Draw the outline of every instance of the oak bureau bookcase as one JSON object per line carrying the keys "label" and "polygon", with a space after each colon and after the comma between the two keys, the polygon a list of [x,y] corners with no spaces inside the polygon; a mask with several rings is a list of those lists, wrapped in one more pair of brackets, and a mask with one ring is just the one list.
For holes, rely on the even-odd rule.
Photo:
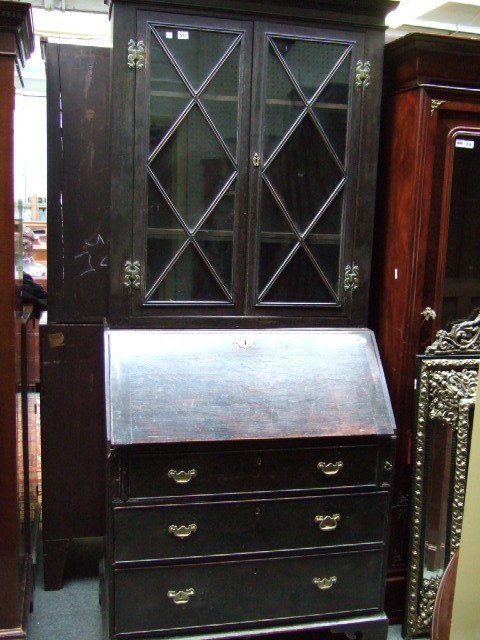
{"label": "oak bureau bookcase", "polygon": [[107,638],[187,638],[293,637],[386,639],[389,624],[383,608],[390,492],[395,444],[395,428],[373,334],[367,327],[385,18],[391,1],[181,0],[130,2],[111,1],[113,33],[111,113],[110,282],[105,351],[107,447],[107,543],[102,592]]}

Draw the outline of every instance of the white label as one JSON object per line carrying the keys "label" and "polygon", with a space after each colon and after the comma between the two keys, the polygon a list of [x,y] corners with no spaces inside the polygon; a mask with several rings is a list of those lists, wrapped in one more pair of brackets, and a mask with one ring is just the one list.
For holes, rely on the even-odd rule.
{"label": "white label", "polygon": [[178,31],[177,36],[178,39],[181,40],[188,40],[189,38],[189,32],[187,31]]}
{"label": "white label", "polygon": [[455,143],[455,147],[470,149],[473,149],[475,144],[473,140],[456,139]]}
{"label": "white label", "polygon": [[167,31],[165,34],[166,39],[173,39],[173,32]]}

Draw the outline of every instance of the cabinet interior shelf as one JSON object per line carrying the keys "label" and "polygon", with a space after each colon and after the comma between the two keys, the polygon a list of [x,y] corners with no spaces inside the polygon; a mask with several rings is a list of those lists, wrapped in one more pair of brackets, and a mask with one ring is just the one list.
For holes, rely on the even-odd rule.
{"label": "cabinet interior shelf", "polygon": [[[181,229],[175,229],[157,228],[159,229],[148,228],[147,233],[148,238],[174,239],[185,238],[185,232]],[[195,237],[205,239],[216,240],[233,239],[233,232],[230,230],[215,230],[203,229],[194,233]],[[273,232],[261,232],[260,237],[262,242],[290,242],[293,240],[297,241],[297,236],[292,232]],[[319,234],[309,233],[305,238],[309,243],[326,244],[339,244],[341,239],[341,234]]]}

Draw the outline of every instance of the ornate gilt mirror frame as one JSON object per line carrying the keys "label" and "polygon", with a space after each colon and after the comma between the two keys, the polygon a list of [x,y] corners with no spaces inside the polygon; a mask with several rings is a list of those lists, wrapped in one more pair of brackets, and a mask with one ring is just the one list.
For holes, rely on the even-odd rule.
{"label": "ornate gilt mirror frame", "polygon": [[417,400],[412,449],[412,479],[409,566],[404,634],[408,638],[421,635],[429,637],[434,604],[440,580],[449,561],[460,544],[473,410],[475,403],[480,357],[480,314],[477,310],[474,319],[455,324],[450,331],[439,331],[433,344],[427,348],[425,355],[417,356]]}

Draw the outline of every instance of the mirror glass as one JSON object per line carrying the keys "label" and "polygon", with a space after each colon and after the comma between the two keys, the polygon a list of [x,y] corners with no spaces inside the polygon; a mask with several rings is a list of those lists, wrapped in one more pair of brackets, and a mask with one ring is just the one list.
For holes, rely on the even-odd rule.
{"label": "mirror glass", "polygon": [[455,133],[450,142],[452,146],[452,170],[447,247],[442,303],[441,326],[446,327],[448,322],[468,317],[474,309],[480,306],[480,252],[477,247],[480,234],[480,132],[472,129]]}

